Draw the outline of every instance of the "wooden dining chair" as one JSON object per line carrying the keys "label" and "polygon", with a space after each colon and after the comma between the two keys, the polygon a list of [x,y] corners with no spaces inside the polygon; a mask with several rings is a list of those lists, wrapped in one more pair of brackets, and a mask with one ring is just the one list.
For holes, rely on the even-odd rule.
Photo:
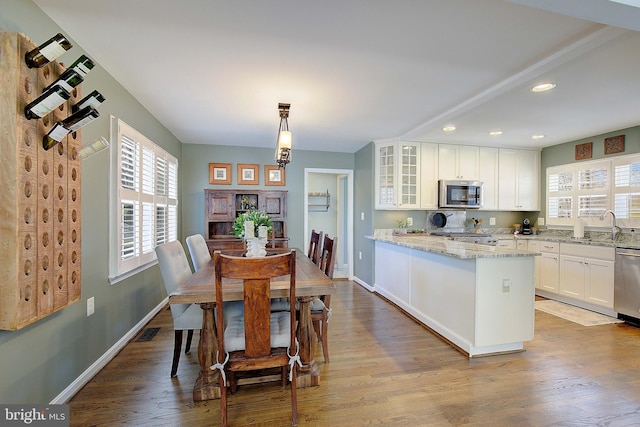
{"label": "wooden dining chair", "polygon": [[[257,258],[236,257],[223,254],[219,251],[214,252],[216,307],[223,307],[223,279],[241,279],[244,295],[244,314],[227,319],[225,328],[218,327],[217,339],[218,345],[217,359],[212,368],[220,370],[221,414],[221,423],[223,427],[227,425],[227,386],[234,392],[236,384],[236,372],[275,368],[279,367],[284,372],[288,371],[291,391],[292,419],[293,425],[297,425],[297,415],[296,364],[301,366],[295,334],[296,324],[296,310],[270,312],[271,278],[287,275],[289,300],[294,302],[296,277],[295,262],[295,249],[282,254]],[[216,325],[224,325],[224,308],[216,311]]]}
{"label": "wooden dining chair", "polygon": [[[161,274],[167,294],[171,293],[188,279],[192,274],[184,249],[179,240],[157,246],[155,249]],[[176,376],[181,352],[183,333],[184,329],[188,331],[185,349],[185,354],[189,353],[194,329],[202,329],[203,312],[199,305],[195,304],[171,304],[170,308],[173,320],[174,334],[174,349],[171,373],[171,378]]]}
{"label": "wooden dining chair", "polygon": [[[325,363],[329,363],[328,334],[328,322],[332,312],[330,305],[331,295],[325,295],[311,301],[311,317],[314,328],[319,340],[322,344],[323,355]],[[333,279],[334,268],[335,264],[335,257],[338,237],[331,239],[328,235],[324,235],[323,245],[320,258],[320,269],[331,279]]]}
{"label": "wooden dining chair", "polygon": [[316,232],[314,228],[311,233],[311,234],[308,252],[307,257],[311,259],[314,264],[319,264],[320,257],[323,232]]}

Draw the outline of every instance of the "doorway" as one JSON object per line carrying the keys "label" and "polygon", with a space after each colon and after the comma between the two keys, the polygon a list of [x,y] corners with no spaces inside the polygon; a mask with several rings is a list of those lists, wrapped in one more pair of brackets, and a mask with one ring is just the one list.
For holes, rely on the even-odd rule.
{"label": "doorway", "polygon": [[334,278],[342,278],[353,279],[353,171],[341,169],[323,169],[305,168],[304,192],[307,196],[304,200],[304,247],[308,248],[311,229],[322,231],[330,236],[338,238],[338,248],[336,254],[336,262],[334,272]]}

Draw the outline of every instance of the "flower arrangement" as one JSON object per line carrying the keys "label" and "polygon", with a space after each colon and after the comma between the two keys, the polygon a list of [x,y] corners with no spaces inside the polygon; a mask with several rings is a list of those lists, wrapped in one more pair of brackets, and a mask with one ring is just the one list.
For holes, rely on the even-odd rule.
{"label": "flower arrangement", "polygon": [[246,238],[245,233],[245,221],[252,221],[254,225],[254,236],[247,236],[250,237],[258,237],[259,227],[262,226],[267,226],[267,234],[272,231],[272,221],[270,216],[261,211],[254,209],[239,215],[235,220],[233,226],[233,234],[238,237],[244,239]]}

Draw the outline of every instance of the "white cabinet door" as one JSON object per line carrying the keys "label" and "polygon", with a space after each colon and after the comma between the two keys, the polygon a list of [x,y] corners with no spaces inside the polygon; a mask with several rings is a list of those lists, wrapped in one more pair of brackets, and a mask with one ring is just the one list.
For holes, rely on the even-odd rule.
{"label": "white cabinet door", "polygon": [[559,269],[558,254],[550,253],[545,253],[543,252],[540,258],[541,266],[540,264],[539,289],[553,293],[558,293],[558,279]]}
{"label": "white cabinet door", "polygon": [[398,175],[397,179],[399,192],[398,208],[405,209],[418,209],[420,206],[420,157],[421,143],[412,143],[400,142],[398,145],[398,151],[400,155],[398,167],[396,170]]}
{"label": "white cabinet door", "polygon": [[585,266],[583,258],[569,255],[560,255],[560,262],[559,294],[576,299],[584,300],[585,290]]}
{"label": "white cabinet door", "polygon": [[499,171],[498,178],[499,198],[498,205],[500,210],[513,210],[524,211],[539,210],[539,182],[540,152],[529,150],[499,149]]}
{"label": "white cabinet door", "polygon": [[438,205],[438,161],[439,157],[438,152],[438,144],[430,143],[422,143],[420,158],[421,163],[420,168],[420,204],[421,209],[436,209]]}
{"label": "white cabinet door", "polygon": [[384,144],[376,144],[375,149],[375,209],[395,209],[397,204],[396,202],[397,198],[396,178],[397,150],[397,143],[386,143]]}
{"label": "white cabinet door", "polygon": [[453,145],[439,144],[439,179],[444,179],[453,180],[458,179],[475,180],[479,178],[479,147],[475,146]]}
{"label": "white cabinet door", "polygon": [[479,152],[479,180],[484,183],[483,192],[482,210],[498,210],[498,149],[489,147],[480,147]]}
{"label": "white cabinet door", "polygon": [[420,154],[421,144],[408,142],[394,141],[396,142],[376,143],[375,162],[375,209],[420,209]]}
{"label": "white cabinet door", "polygon": [[610,261],[591,259],[586,258],[585,261],[586,272],[585,283],[585,299],[587,302],[613,309],[614,283],[614,261]]}

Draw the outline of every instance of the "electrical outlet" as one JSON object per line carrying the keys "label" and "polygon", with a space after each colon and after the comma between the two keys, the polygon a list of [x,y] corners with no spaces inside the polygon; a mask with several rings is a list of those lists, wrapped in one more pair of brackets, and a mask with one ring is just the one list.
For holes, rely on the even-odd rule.
{"label": "electrical outlet", "polygon": [[409,226],[413,226],[413,218],[411,217],[407,217],[407,225]]}
{"label": "electrical outlet", "polygon": [[95,310],[95,302],[94,297],[92,297],[87,299],[87,317],[88,317],[94,314]]}
{"label": "electrical outlet", "polygon": [[358,256],[359,256],[359,260],[362,260],[362,253],[360,250]]}
{"label": "electrical outlet", "polygon": [[510,292],[511,284],[511,280],[509,279],[503,279],[502,282],[502,292],[505,293]]}
{"label": "electrical outlet", "polygon": [[490,225],[496,225],[496,218],[494,217],[490,217],[489,221],[490,223]]}
{"label": "electrical outlet", "polygon": [[540,226],[544,226],[545,224],[545,219],[543,218],[538,218],[538,225]]}

